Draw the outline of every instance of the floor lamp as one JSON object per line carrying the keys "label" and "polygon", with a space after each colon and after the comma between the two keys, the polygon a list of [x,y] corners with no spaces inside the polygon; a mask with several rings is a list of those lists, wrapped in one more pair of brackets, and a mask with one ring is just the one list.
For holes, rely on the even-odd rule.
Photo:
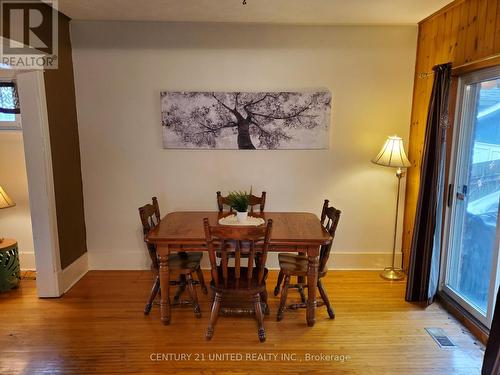
{"label": "floor lamp", "polygon": [[406,155],[404,150],[402,138],[395,136],[389,136],[378,155],[372,160],[373,163],[384,166],[396,168],[396,176],[398,180],[396,207],[393,242],[392,265],[384,269],[381,273],[381,277],[391,280],[400,280],[404,278],[404,272],[400,269],[395,267],[395,258],[399,204],[401,179],[405,174],[402,169],[411,166],[411,164]]}

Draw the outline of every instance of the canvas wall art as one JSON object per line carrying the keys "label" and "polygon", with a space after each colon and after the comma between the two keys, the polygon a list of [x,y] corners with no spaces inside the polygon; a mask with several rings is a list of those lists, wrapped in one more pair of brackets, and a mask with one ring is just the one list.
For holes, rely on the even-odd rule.
{"label": "canvas wall art", "polygon": [[330,91],[306,92],[265,92],[261,93],[241,92],[175,92],[163,91],[161,95],[161,115],[164,148],[171,149],[315,149],[327,149],[329,145],[329,137],[331,102],[331,95]]}

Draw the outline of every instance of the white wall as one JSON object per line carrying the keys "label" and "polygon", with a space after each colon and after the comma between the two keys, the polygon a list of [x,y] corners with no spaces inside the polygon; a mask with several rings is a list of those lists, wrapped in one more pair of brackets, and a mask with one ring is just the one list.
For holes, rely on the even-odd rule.
{"label": "white wall", "polygon": [[[394,27],[309,27],[215,24],[179,24],[127,22],[72,22],[72,36],[90,267],[94,269],[124,269],[147,268],[148,262],[142,239],[137,208],[157,194],[164,214],[174,210],[212,210],[216,208],[215,191],[254,187],[254,191],[267,190],[267,210],[306,211],[318,213],[326,197],[343,212],[334,247],[333,266],[339,268],[383,268],[390,260],[396,187],[393,170],[369,163],[388,135],[397,134],[408,140],[417,28],[408,26]],[[163,90],[242,91],[305,90],[326,87],[332,91],[333,99],[330,150],[241,151],[163,150],[161,140],[159,91]]]}
{"label": "white wall", "polygon": [[0,131],[0,183],[17,205],[15,207],[0,210],[0,237],[13,238],[18,241],[21,269],[35,269],[34,250],[31,220],[27,178],[22,131]]}
{"label": "white wall", "polygon": [[[23,135],[21,131],[0,131],[0,183],[17,205],[15,207],[0,210],[0,237],[13,238],[17,240],[20,254],[20,265],[23,270],[35,270],[35,262],[34,249],[28,188],[25,158],[23,140]],[[0,69],[0,79],[15,79],[15,70]]]}

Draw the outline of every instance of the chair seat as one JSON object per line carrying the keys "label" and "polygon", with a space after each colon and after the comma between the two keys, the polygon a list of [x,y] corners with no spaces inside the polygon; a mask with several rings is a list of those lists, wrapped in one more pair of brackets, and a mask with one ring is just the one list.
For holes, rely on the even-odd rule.
{"label": "chair seat", "polygon": [[[283,254],[279,254],[279,261],[280,271],[287,275],[300,276],[307,276],[308,270],[308,261],[307,257],[297,255],[289,254],[292,256],[280,257]],[[326,268],[325,270],[319,270],[318,277],[324,277],[327,272]]]}
{"label": "chair seat", "polygon": [[[182,252],[180,253],[173,253],[169,255],[169,269],[172,271],[184,273],[190,273],[198,269],[202,258],[203,254],[202,252]],[[158,273],[158,269],[154,269],[152,265],[152,271],[156,274]]]}
{"label": "chair seat", "polygon": [[170,260],[172,256],[179,256],[180,258],[185,260],[188,259],[191,261],[200,262],[203,256],[203,252],[199,251],[201,252],[181,252],[173,253],[169,256],[169,260]]}
{"label": "chair seat", "polygon": [[[217,269],[220,287],[216,287],[214,280],[211,281],[211,288],[216,292],[226,294],[256,294],[264,291],[266,287],[265,280],[267,279],[268,269],[264,269],[263,283],[259,284],[257,281],[258,269],[254,268],[252,269],[253,274],[249,284],[248,285],[247,273],[248,269],[245,267],[241,267],[240,272],[240,278],[236,280],[235,267],[228,267],[228,283],[227,288],[224,284],[223,272],[222,267],[218,266]],[[237,281],[240,283],[237,285]]]}
{"label": "chair seat", "polygon": [[305,255],[300,255],[292,253],[287,253],[289,252],[285,253],[279,253],[278,256],[279,262],[286,262],[290,263],[291,262],[293,263],[298,261],[299,260],[306,260],[307,262],[307,256]]}

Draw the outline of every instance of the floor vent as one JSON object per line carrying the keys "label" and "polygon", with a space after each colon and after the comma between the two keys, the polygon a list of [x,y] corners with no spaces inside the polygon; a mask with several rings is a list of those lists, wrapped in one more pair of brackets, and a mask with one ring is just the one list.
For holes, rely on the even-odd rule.
{"label": "floor vent", "polygon": [[425,328],[425,329],[429,334],[441,348],[445,348],[456,347],[456,346],[450,339],[446,334],[443,329],[439,328]]}

